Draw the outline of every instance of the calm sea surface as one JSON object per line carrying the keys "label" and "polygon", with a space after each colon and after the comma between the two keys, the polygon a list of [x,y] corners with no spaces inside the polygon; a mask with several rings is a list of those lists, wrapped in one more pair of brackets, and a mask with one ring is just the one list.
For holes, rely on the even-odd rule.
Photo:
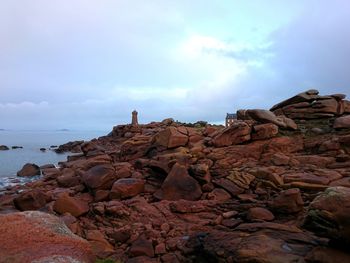
{"label": "calm sea surface", "polygon": [[[0,131],[0,145],[4,145],[9,146],[10,150],[6,151],[0,151],[0,188],[18,181],[18,178],[15,179],[17,171],[20,170],[25,163],[34,163],[38,165],[51,164],[56,164],[60,161],[65,161],[68,154],[57,154],[53,151],[49,150],[50,146],[63,144],[69,141],[80,140],[89,140],[108,134],[108,131],[8,131]],[[12,145],[13,146],[22,146],[24,149],[11,149]],[[39,148],[47,148],[46,152],[41,152]]]}

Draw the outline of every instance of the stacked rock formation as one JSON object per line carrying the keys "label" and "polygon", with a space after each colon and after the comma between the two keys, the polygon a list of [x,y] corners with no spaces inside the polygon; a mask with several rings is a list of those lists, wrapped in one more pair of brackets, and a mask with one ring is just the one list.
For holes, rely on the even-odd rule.
{"label": "stacked rock formation", "polygon": [[[96,258],[118,260],[125,262],[345,262],[350,262],[350,255],[347,249],[350,241],[349,230],[350,215],[348,210],[350,199],[350,147],[349,102],[345,100],[345,95],[320,96],[317,91],[311,90],[289,99],[273,107],[271,111],[258,109],[237,111],[237,120],[229,128],[208,125],[204,127],[175,123],[172,119],[141,125],[122,125],[114,127],[112,132],[107,136],[79,144],[80,153],[71,156],[57,168],[41,169],[43,176],[40,180],[21,186],[10,187],[0,193],[0,213],[9,214],[29,210],[39,210],[59,217],[73,233],[87,240]],[[0,255],[17,253],[21,249],[12,245],[3,252],[0,247]],[[3,220],[2,227],[11,227],[8,220]],[[92,260],[88,251],[84,260]],[[11,239],[10,232],[5,233]]]}

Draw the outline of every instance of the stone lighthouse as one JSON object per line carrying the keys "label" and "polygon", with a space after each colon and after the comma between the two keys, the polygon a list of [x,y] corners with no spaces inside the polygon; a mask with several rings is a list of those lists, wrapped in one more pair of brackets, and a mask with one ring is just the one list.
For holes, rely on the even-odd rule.
{"label": "stone lighthouse", "polygon": [[138,126],[138,113],[135,109],[132,113],[132,120],[131,125],[134,126]]}

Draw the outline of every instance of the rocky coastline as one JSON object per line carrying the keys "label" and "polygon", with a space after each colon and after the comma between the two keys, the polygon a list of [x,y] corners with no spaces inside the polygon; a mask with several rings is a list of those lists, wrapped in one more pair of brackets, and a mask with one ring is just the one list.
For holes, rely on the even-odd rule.
{"label": "rocky coastline", "polygon": [[203,122],[193,125],[178,123],[171,119],[145,124],[134,123],[114,127],[110,134],[87,142],[82,141],[72,142],[55,148],[57,152],[75,152],[60,167],[28,165],[17,175],[22,176],[43,175],[39,180],[22,185],[8,187],[0,193],[0,262],[180,262],[350,262],[349,246],[350,242],[350,103],[343,94],[321,96],[317,90],[308,90],[274,106],[269,110],[255,109],[239,110],[235,121],[228,127],[213,126]]}

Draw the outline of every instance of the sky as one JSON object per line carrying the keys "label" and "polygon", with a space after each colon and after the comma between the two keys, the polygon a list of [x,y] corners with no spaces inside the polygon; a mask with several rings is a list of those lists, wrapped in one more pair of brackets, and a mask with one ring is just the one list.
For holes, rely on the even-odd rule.
{"label": "sky", "polygon": [[130,123],[131,111],[135,109],[139,112],[139,122],[146,123],[170,117],[183,122],[192,122],[203,120],[213,123],[223,123],[226,113],[243,108],[269,108],[280,101],[310,88],[316,88],[323,94],[344,93],[350,96],[350,73],[349,69],[350,47],[350,2],[346,0],[249,0],[190,0],[62,0],[58,1],[36,0],[0,0],[0,129],[51,129],[106,130],[117,124]]}

